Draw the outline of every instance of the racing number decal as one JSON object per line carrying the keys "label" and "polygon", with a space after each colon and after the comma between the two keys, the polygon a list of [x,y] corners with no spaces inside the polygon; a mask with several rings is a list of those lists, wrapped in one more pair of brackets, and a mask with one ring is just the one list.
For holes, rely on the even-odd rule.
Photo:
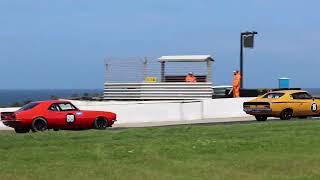
{"label": "racing number decal", "polygon": [[317,104],[316,103],[312,103],[311,108],[312,113],[313,112],[317,112],[318,108],[317,110]]}
{"label": "racing number decal", "polygon": [[75,115],[71,114],[67,114],[66,118],[66,122],[70,125],[74,123],[75,119]]}

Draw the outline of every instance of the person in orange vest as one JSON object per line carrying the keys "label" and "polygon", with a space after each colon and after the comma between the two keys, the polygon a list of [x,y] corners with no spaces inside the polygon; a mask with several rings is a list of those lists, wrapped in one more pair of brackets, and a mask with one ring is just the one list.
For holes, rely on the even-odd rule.
{"label": "person in orange vest", "polygon": [[192,72],[189,72],[187,76],[185,77],[185,81],[188,82],[192,82],[193,83],[197,82],[197,78],[194,76]]}
{"label": "person in orange vest", "polygon": [[240,84],[241,76],[239,71],[234,71],[233,74],[234,74],[233,85],[233,97],[240,97]]}

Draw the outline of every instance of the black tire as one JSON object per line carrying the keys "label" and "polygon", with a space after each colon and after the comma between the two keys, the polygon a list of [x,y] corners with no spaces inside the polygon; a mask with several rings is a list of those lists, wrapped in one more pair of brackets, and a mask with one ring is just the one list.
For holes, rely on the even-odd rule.
{"label": "black tire", "polygon": [[266,121],[267,120],[267,116],[255,116],[256,120],[259,121]]}
{"label": "black tire", "polygon": [[59,131],[61,129],[55,128],[52,129],[55,131]]}
{"label": "black tire", "polygon": [[94,124],[94,128],[100,130],[105,130],[108,126],[108,122],[105,118],[101,117],[99,117],[95,119]]}
{"label": "black tire", "polygon": [[31,130],[28,128],[16,128],[14,129],[16,133],[27,133]]}
{"label": "black tire", "polygon": [[43,117],[39,117],[35,119],[34,119],[31,126],[31,130],[34,132],[42,132],[48,130],[48,124],[46,120],[47,119],[41,118]]}
{"label": "black tire", "polygon": [[286,109],[282,111],[280,115],[280,119],[283,120],[290,120],[292,118],[293,112],[291,109]]}

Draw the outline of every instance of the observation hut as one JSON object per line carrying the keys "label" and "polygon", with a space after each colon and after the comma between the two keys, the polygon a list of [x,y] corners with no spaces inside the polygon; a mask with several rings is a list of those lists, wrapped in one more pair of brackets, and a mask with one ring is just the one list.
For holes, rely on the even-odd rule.
{"label": "observation hut", "polygon": [[[157,59],[160,64],[160,78],[155,77],[151,77],[144,75],[144,79],[142,82],[134,83],[118,83],[104,82],[104,100],[183,100],[206,99],[211,99],[213,94],[212,85],[213,87],[212,76],[212,66],[214,59],[209,55],[181,55],[177,56],[163,56]],[[205,63],[207,68],[206,69],[207,71],[200,74],[195,75],[197,79],[196,83],[185,82],[186,74],[180,75],[166,74],[166,65],[171,62],[186,63],[190,62]],[[143,74],[147,71],[144,69]],[[145,68],[148,65],[144,65]]]}
{"label": "observation hut", "polygon": [[173,62],[177,62],[184,63],[193,62],[206,63],[207,67],[207,73],[204,75],[196,75],[197,81],[198,82],[212,82],[212,62],[214,61],[212,57],[209,55],[185,55],[181,56],[163,56],[159,58],[159,62],[161,63],[161,73],[160,71],[161,77],[161,82],[185,82],[185,76],[187,75],[178,75],[180,76],[174,75],[166,75],[165,72],[166,63]]}

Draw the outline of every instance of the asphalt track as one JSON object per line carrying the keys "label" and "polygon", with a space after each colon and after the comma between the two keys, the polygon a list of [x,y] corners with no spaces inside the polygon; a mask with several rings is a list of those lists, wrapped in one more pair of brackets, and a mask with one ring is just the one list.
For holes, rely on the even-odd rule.
{"label": "asphalt track", "polygon": [[[162,122],[154,122],[136,123],[116,124],[111,128],[108,128],[108,130],[120,130],[130,128],[137,128],[156,127],[161,127],[176,126],[183,125],[202,126],[223,125],[243,124],[262,123],[275,122],[279,122],[282,120],[275,118],[270,118],[266,121],[262,122],[259,122],[254,119],[254,117],[238,117],[234,118],[217,118],[213,119],[195,120],[190,121],[190,120],[186,121],[182,121]],[[318,118],[297,119],[287,120],[290,121],[303,121],[312,119],[313,120],[320,120],[319,116]],[[12,128],[6,127],[0,127],[0,130],[13,130]]]}
{"label": "asphalt track", "polygon": [[[256,121],[255,118],[251,117],[249,118],[227,118],[231,120],[229,121],[224,120],[226,119],[218,119],[222,121],[217,121],[217,119],[214,119],[215,121],[210,122],[210,120],[205,121],[201,120],[193,121],[193,123],[179,123],[173,124],[175,123],[159,124],[149,124],[139,123],[139,127],[138,125],[134,126],[136,128],[156,127],[160,127],[177,126],[182,125],[201,126],[207,126],[222,125],[226,125],[245,124],[266,123],[272,123],[283,122],[284,120],[280,120],[279,118],[271,118],[266,121]],[[320,120],[320,118],[318,117],[314,118],[310,117],[305,119],[294,118],[290,120],[286,120],[284,121],[309,121]],[[134,127],[132,126],[126,126],[128,127],[120,126],[122,127],[119,126],[111,128],[114,129],[119,129],[132,128]]]}

